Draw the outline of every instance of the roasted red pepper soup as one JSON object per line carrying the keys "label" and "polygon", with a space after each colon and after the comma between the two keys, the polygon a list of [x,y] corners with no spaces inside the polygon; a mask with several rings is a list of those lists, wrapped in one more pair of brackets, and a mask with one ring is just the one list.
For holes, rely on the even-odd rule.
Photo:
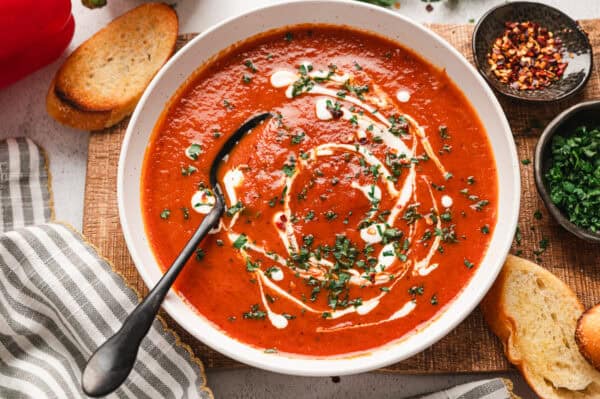
{"label": "roasted red pepper soup", "polygon": [[214,195],[207,185],[209,166],[225,139],[251,116],[268,110],[275,115],[245,137],[221,166],[220,179],[228,209],[219,226],[204,241],[175,284],[175,289],[192,307],[234,339],[267,350],[314,356],[338,355],[368,350],[401,338],[436,316],[465,286],[484,257],[497,220],[497,171],[487,135],[470,103],[445,73],[398,44],[377,36],[343,27],[303,25],[254,37],[225,52],[199,70],[167,107],[153,134],[143,166],[142,203],[147,235],[160,266],[168,267],[214,203]]}

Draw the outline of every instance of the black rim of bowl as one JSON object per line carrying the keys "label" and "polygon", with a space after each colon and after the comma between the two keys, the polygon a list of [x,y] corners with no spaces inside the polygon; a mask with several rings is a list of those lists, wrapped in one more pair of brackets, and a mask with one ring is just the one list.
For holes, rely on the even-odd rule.
{"label": "black rim of bowl", "polygon": [[[545,205],[549,212],[561,226],[571,233],[580,238],[590,242],[600,243],[600,235],[589,230],[578,226],[571,222],[563,213],[552,201],[544,181],[544,162],[543,155],[546,150],[551,144],[553,136],[557,133],[558,129],[573,115],[580,111],[586,110],[591,108],[600,107],[600,100],[593,100],[577,104],[567,109],[554,118],[545,128],[536,145],[534,163],[534,169],[535,183],[538,191]],[[549,156],[547,161],[551,161]]]}
{"label": "black rim of bowl", "polygon": [[[493,90],[507,97],[517,100],[532,103],[545,103],[567,99],[580,91],[587,83],[591,75],[591,71],[593,67],[593,51],[587,35],[578,22],[562,11],[554,7],[542,3],[526,1],[519,1],[517,2],[510,2],[501,4],[490,9],[480,18],[474,28],[471,41],[473,57],[476,68],[480,74],[486,81]],[[583,79],[573,88],[554,98],[548,98],[522,97],[517,95],[497,88],[497,84],[502,82],[493,82],[485,72],[486,65],[481,65],[477,56],[477,44],[476,39],[481,27],[488,17],[499,9],[507,7],[513,7],[516,5],[531,5],[544,7],[558,13],[570,21],[575,25],[577,30],[581,33],[586,45],[589,49],[590,59],[590,66]]]}

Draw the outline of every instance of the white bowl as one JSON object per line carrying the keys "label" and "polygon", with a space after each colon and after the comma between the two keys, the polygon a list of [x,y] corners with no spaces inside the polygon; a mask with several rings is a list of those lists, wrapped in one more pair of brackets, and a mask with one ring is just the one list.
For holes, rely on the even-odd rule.
{"label": "white bowl", "polygon": [[383,35],[413,50],[438,67],[445,68],[450,78],[456,82],[474,106],[487,132],[497,162],[499,199],[497,224],[487,254],[468,284],[443,313],[414,333],[397,341],[362,354],[322,358],[311,358],[280,354],[269,354],[231,338],[195,311],[173,292],[169,293],[163,305],[168,314],[191,334],[212,348],[232,358],[249,365],[281,373],[310,376],[344,375],[368,371],[406,359],[427,348],[446,335],[471,313],[491,286],[500,270],[510,247],[517,224],[520,198],[520,180],[517,153],[509,125],[494,94],[474,68],[451,46],[438,36],[419,24],[388,10],[359,2],[315,0],[297,1],[265,7],[228,20],[204,32],[181,49],[159,72],[145,91],[130,121],[123,144],[118,168],[118,203],[121,223],[126,241],[135,265],[146,284],[151,287],[160,279],[161,273],[146,236],[141,209],[140,180],[143,159],[151,133],[163,109],[171,97],[190,75],[209,58],[230,45],[264,31],[288,25],[304,23],[325,23],[351,26]]}

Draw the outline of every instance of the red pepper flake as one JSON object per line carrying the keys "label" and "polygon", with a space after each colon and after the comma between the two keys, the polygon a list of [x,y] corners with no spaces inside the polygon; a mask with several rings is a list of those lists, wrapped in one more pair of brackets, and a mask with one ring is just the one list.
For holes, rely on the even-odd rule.
{"label": "red pepper flake", "polygon": [[546,87],[563,76],[568,63],[563,60],[562,51],[562,40],[546,28],[542,27],[538,24],[530,21],[523,22],[506,22],[504,34],[495,40],[491,50],[488,54],[488,63],[495,75],[501,82],[505,83],[518,90],[538,90]]}

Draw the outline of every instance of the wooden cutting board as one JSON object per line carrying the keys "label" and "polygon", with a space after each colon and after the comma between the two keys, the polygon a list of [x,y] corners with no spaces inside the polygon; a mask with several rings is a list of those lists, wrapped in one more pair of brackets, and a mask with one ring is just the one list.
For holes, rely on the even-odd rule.
{"label": "wooden cutting board", "polygon": [[[522,197],[519,225],[522,235],[521,245],[514,244],[512,252],[533,260],[537,257],[533,252],[540,248],[539,241],[543,238],[548,239],[550,243],[546,251],[539,256],[542,264],[571,286],[587,306],[600,302],[600,246],[587,243],[577,239],[565,231],[549,216],[537,194],[533,176],[533,164],[521,165]],[[115,269],[140,293],[145,295],[147,291],[129,256],[119,223],[117,206],[116,189],[117,166],[121,144],[126,128],[127,120],[112,128],[90,135],[84,210],[83,233],[98,249],[100,253],[113,263]],[[501,344],[486,327],[480,312],[476,310],[450,334],[429,349],[405,361],[389,367],[384,370],[411,373],[472,372],[504,371],[511,368],[503,355]],[[594,65],[594,72],[584,92],[569,100],[549,105],[525,105],[501,99],[502,105],[509,119],[517,146],[520,159],[533,160],[534,148],[542,127],[561,111],[573,104],[581,101],[600,98],[600,77],[598,67]],[[210,349],[187,333],[165,314],[163,314],[168,323],[205,363],[208,368],[222,368],[242,365]],[[431,28],[455,46],[467,59],[472,60],[470,41],[473,25],[432,25]],[[580,22],[589,35],[594,51],[595,60],[600,60],[600,20],[589,20]],[[195,35],[190,34],[180,37],[180,46]],[[538,220],[533,214],[539,209],[543,217]]]}

